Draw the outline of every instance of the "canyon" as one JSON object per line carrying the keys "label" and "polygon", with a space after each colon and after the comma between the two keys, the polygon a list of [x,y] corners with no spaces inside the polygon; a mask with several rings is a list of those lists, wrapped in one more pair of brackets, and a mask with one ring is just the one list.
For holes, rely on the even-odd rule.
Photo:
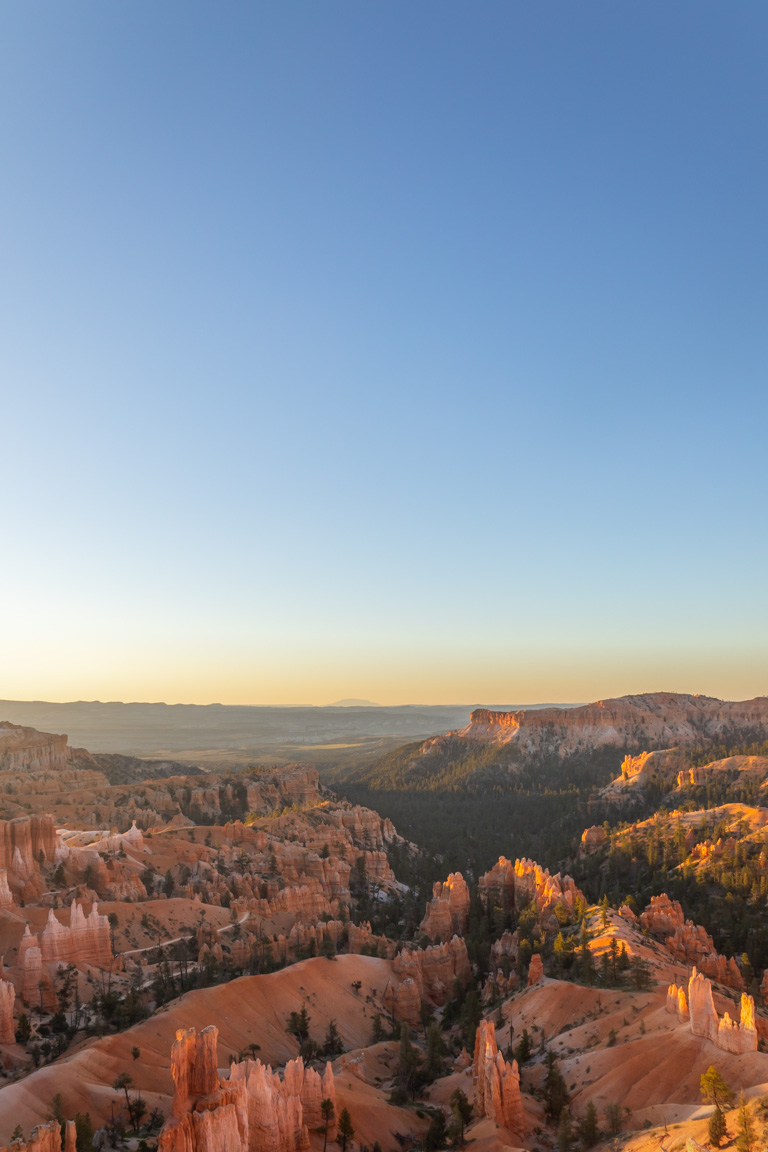
{"label": "canyon", "polygon": [[[582,876],[598,877],[615,845],[670,828],[693,876],[760,850],[768,815],[739,805],[646,820],[616,832],[597,822],[582,829],[567,865],[553,871],[528,856],[502,855],[482,871],[446,869],[439,880],[420,878],[427,862],[418,848],[373,809],[341,799],[323,784],[315,766],[298,763],[125,779],[136,765],[117,769],[70,747],[65,737],[4,726],[0,777],[0,1143],[19,1125],[24,1135],[13,1152],[76,1152],[85,1120],[108,1133],[143,1109],[142,1138],[164,1152],[317,1152],[350,1124],[356,1132],[350,1148],[419,1146],[439,1110],[447,1124],[456,1122],[456,1092],[472,1106],[466,1134],[482,1152],[553,1147],[557,1118],[545,1112],[548,1061],[559,1067],[575,1118],[592,1102],[605,1117],[618,1099],[627,1103],[622,1146],[633,1149],[637,1129],[662,1123],[667,1110],[680,1117],[686,1139],[702,1139],[697,1078],[714,1062],[736,1089],[768,1082],[767,968],[755,972],[684,911],[684,902],[658,891],[643,905],[592,903]],[[671,752],[631,757],[620,777],[684,790],[714,780],[761,787],[759,756],[691,776]],[[402,1081],[404,1035],[423,1074],[431,1050],[432,1070],[426,1081]],[[658,700],[660,724],[669,726],[674,702]],[[56,1095],[68,1126],[47,1121]]]}

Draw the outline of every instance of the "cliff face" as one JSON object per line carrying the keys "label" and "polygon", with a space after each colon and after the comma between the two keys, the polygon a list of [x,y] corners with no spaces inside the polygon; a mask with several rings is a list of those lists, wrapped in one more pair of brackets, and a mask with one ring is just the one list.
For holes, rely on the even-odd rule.
{"label": "cliff face", "polygon": [[498,1050],[495,1038],[495,1030],[493,1022],[482,1020],[476,1034],[474,1062],[475,1095],[474,1102],[476,1118],[486,1116],[522,1139],[526,1133],[517,1061],[508,1064]]}
{"label": "cliff face", "polygon": [[33,771],[57,770],[66,769],[69,757],[68,740],[67,735],[62,735],[40,732],[35,729],[11,724],[7,722],[0,722],[0,772],[13,771],[21,769],[29,769]]}
{"label": "cliff face", "polygon": [[697,743],[703,737],[713,737],[731,728],[768,732],[768,697],[759,697],[749,701],[731,702],[700,696],[671,693],[653,693],[607,700],[572,709],[556,708],[502,712],[480,709],[472,712],[469,724],[457,733],[460,737],[485,743],[507,744],[513,741],[525,752],[556,752],[563,755],[576,750],[631,743],[655,744],[662,747]]}
{"label": "cliff face", "polygon": [[[229,1079],[218,1080],[217,1061],[218,1030],[210,1026],[197,1035],[193,1028],[178,1031],[171,1055],[174,1092],[171,1116],[159,1135],[158,1152],[309,1152],[309,1130],[322,1124],[321,1101],[328,1098],[335,1102],[335,1087],[332,1067],[327,1064],[323,1075],[312,1069],[306,1069],[300,1057],[287,1064],[282,1078],[258,1060],[231,1064]],[[335,1126],[331,1125],[328,1132],[329,1140],[336,1136]]]}

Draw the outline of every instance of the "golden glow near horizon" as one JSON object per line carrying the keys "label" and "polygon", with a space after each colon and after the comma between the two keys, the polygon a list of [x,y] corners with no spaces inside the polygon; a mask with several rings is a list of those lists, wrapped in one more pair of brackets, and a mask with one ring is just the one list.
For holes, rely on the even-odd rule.
{"label": "golden glow near horizon", "polygon": [[724,664],[718,654],[676,661],[647,654],[628,663],[620,653],[594,653],[549,661],[544,654],[522,653],[506,662],[494,657],[438,664],[405,657],[402,662],[381,661],[375,669],[364,668],[361,661],[327,663],[305,657],[295,661],[233,662],[202,659],[196,664],[172,659],[166,651],[154,659],[95,661],[92,666],[84,655],[66,662],[50,659],[27,666],[20,660],[0,673],[0,699],[62,701],[85,700],[281,706],[323,706],[340,699],[361,698],[382,705],[423,704],[496,704],[523,705],[545,702],[581,702],[652,691],[692,692],[728,699],[748,699],[768,692],[764,663],[757,654]]}

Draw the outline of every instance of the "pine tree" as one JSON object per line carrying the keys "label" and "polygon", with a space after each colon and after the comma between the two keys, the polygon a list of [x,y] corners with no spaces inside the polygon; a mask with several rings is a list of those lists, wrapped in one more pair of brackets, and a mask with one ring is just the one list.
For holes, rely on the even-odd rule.
{"label": "pine tree", "polygon": [[528,1031],[524,1029],[520,1040],[514,1051],[514,1056],[520,1066],[526,1063],[530,1057],[532,1049],[532,1045]]}
{"label": "pine tree", "polygon": [[426,1041],[425,1076],[431,1081],[437,1079],[442,1073],[444,1069],[444,1057],[446,1053],[446,1046],[439,1023],[433,1020],[427,1028]]}
{"label": "pine tree", "polygon": [[324,1137],[323,1152],[326,1152],[328,1132],[334,1113],[334,1106],[333,1101],[329,1098],[324,1098],[321,1102],[320,1107],[324,1122],[323,1127]]}
{"label": "pine tree", "polygon": [[721,1110],[732,1105],[734,1098],[734,1094],[717,1069],[713,1064],[700,1078],[700,1088],[702,1096],[705,1102],[711,1103]]}
{"label": "pine tree", "polygon": [[709,1140],[713,1147],[719,1148],[721,1142],[727,1135],[727,1129],[724,1115],[718,1106],[715,1106],[709,1120],[708,1131]]}
{"label": "pine tree", "polygon": [[585,1113],[578,1125],[578,1135],[585,1149],[588,1149],[594,1146],[600,1138],[597,1111],[594,1103],[590,1101],[587,1106]]}
{"label": "pine tree", "polygon": [[548,1050],[546,1054],[546,1064],[547,1070],[545,1080],[546,1108],[548,1116],[552,1118],[561,1117],[569,1102],[569,1096],[564,1078],[559,1068],[554,1052]]}
{"label": "pine tree", "polygon": [[465,1126],[472,1120],[473,1108],[462,1089],[455,1089],[450,1098],[450,1103],[453,1119],[452,1127],[460,1147],[464,1147],[464,1138]]}
{"label": "pine tree", "polygon": [[569,1111],[567,1107],[562,1108],[560,1115],[556,1141],[558,1152],[568,1152],[572,1141],[572,1126]]}
{"label": "pine tree", "polygon": [[339,1118],[337,1137],[337,1143],[341,1146],[342,1152],[346,1152],[348,1142],[354,1137],[355,1130],[352,1125],[350,1113],[345,1106],[341,1112]]}
{"label": "pine tree", "polygon": [[737,1134],[736,1147],[739,1152],[752,1152],[756,1145],[756,1135],[754,1122],[742,1091],[740,1094],[737,1118]]}

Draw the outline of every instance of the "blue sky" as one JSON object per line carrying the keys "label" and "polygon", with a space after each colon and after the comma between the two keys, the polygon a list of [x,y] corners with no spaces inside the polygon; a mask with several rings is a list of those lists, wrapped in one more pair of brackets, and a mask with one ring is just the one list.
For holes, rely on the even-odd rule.
{"label": "blue sky", "polygon": [[3,514],[0,541],[0,697],[315,704],[350,695],[391,702],[583,700],[634,691],[673,689],[736,697],[768,693],[766,565],[767,158],[766,8],[753,3],[378,3],[67,3],[18,3],[0,8],[0,362]]}

